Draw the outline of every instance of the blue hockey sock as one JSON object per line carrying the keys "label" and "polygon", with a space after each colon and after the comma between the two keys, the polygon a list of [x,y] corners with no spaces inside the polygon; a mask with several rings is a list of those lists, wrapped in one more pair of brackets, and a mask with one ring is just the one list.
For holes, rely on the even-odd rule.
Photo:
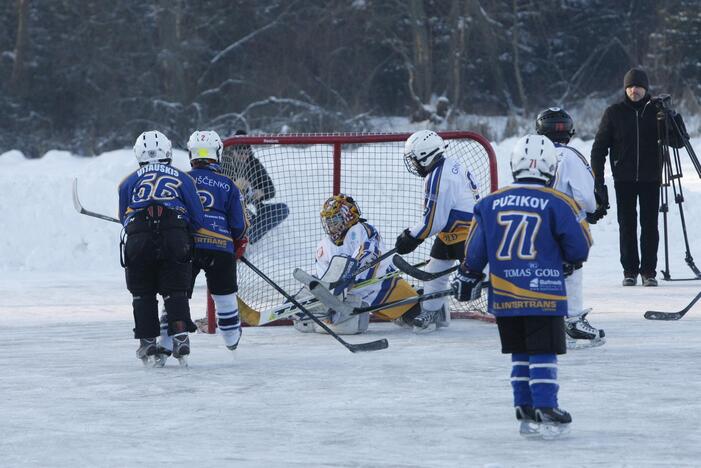
{"label": "blue hockey sock", "polygon": [[557,396],[559,388],[557,381],[557,358],[556,354],[538,354],[529,356],[530,389],[533,401],[533,406],[537,408],[558,408]]}
{"label": "blue hockey sock", "polygon": [[512,356],[512,361],[511,382],[514,398],[514,405],[517,406],[532,405],[531,391],[529,385],[529,358],[527,354],[523,353],[514,353]]}

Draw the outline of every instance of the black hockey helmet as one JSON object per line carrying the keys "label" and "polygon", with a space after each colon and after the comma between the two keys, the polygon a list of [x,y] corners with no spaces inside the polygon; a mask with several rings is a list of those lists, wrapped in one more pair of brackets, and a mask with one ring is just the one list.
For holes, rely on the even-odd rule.
{"label": "black hockey helmet", "polygon": [[567,112],[558,107],[551,107],[539,113],[536,119],[536,133],[548,137],[551,141],[559,143],[568,143],[571,138],[575,133],[573,120]]}

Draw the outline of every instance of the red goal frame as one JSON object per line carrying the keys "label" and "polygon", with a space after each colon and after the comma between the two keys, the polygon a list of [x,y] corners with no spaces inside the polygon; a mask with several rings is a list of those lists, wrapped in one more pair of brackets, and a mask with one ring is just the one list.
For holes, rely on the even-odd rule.
{"label": "red goal frame", "polygon": [[[304,146],[319,144],[332,145],[333,168],[332,191],[334,195],[340,193],[343,176],[342,157],[344,145],[353,145],[379,143],[404,142],[412,133],[334,133],[332,134],[296,134],[274,135],[237,135],[226,138],[222,141],[225,147],[236,145],[250,145],[254,146],[277,145]],[[478,133],[467,131],[436,132],[446,140],[473,140],[484,148],[488,159],[490,178],[490,193],[498,189],[498,177],[496,155],[494,150],[488,140]],[[211,295],[207,292],[207,333],[214,333],[216,329],[215,307]],[[268,325],[291,325],[291,320],[280,320]]]}

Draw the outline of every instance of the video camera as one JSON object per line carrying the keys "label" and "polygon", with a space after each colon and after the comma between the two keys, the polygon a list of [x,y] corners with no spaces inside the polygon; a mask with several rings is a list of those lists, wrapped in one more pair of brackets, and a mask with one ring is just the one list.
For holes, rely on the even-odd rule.
{"label": "video camera", "polygon": [[663,111],[661,110],[668,111],[673,111],[671,103],[671,95],[667,94],[659,94],[661,95],[651,97],[650,101],[658,110]]}

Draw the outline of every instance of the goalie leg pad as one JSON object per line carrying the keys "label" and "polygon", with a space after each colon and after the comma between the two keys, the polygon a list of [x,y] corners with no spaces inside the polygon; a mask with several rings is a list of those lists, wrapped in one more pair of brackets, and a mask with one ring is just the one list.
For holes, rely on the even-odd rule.
{"label": "goalie leg pad", "polygon": [[[340,335],[347,335],[363,333],[367,331],[369,324],[369,313],[362,313],[364,314],[355,315],[338,324],[330,324],[328,325],[331,330]],[[327,332],[323,329],[314,323],[314,332],[325,334]]]}

